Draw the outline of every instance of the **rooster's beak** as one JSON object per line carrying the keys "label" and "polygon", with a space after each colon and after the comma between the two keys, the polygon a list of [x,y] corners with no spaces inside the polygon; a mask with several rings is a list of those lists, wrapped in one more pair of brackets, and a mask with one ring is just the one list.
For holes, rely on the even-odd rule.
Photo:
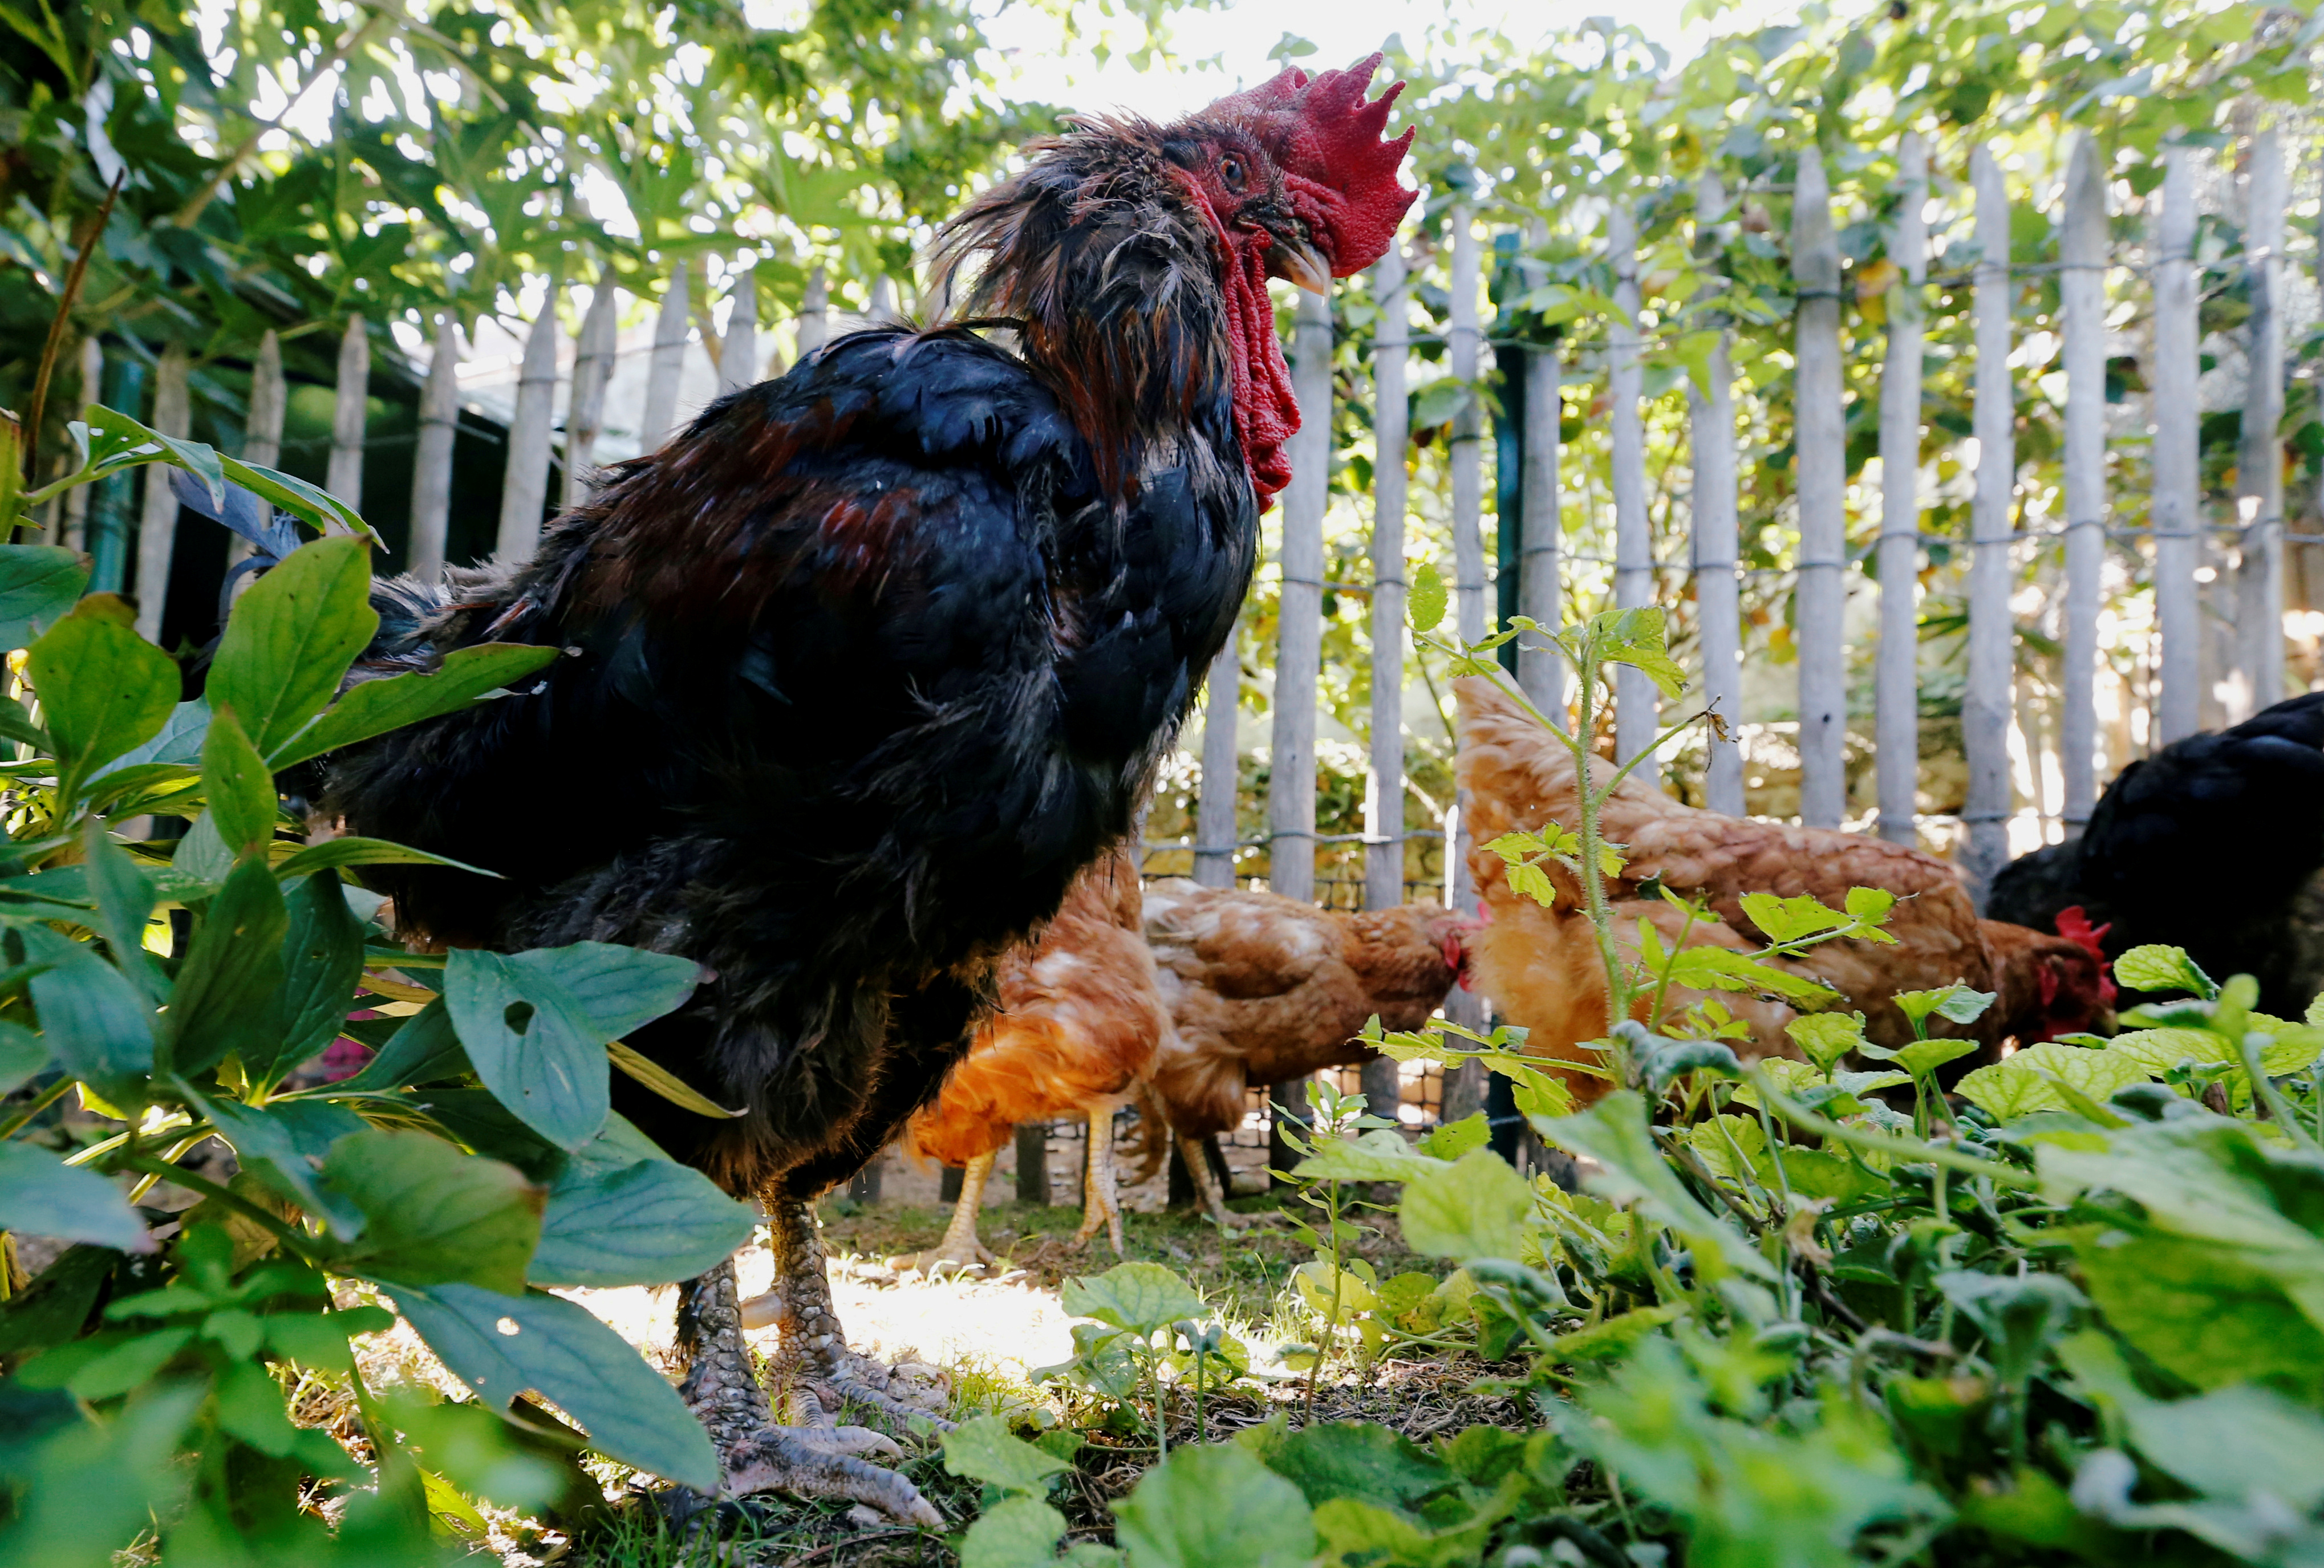
{"label": "rooster's beak", "polygon": [[1332,282],[1332,272],[1329,265],[1319,253],[1305,242],[1277,235],[1268,254],[1269,270],[1308,292],[1328,296]]}

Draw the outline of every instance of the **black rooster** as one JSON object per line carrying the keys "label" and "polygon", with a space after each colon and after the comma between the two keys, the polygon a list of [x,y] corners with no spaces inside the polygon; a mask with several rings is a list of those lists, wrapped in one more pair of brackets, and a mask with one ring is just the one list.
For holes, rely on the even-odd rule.
{"label": "black rooster", "polygon": [[[413,941],[515,948],[595,938],[692,956],[710,973],[689,1010],[643,1029],[632,1043],[744,1118],[718,1123],[616,1083],[616,1106],[669,1149],[770,1210],[778,1271],[772,1310],[808,1424],[778,1427],[744,1354],[731,1264],[684,1287],[679,1312],[689,1398],[723,1453],[731,1492],[777,1489],[851,1498],[927,1524],[938,1516],[905,1480],[853,1456],[894,1445],[821,1412],[837,1399],[894,1419],[915,1412],[914,1389],[848,1351],[833,1314],[810,1200],[864,1165],[936,1091],[988,1005],[996,957],[1054,913],[1076,873],[1120,839],[1249,585],[1259,512],[1288,477],[1281,445],[1298,424],[1266,280],[1322,290],[1379,257],[1415,195],[1396,178],[1409,137],[1380,139],[1394,93],[1364,100],[1378,55],[1346,72],[1284,75],[1168,127],[1130,119],[1080,122],[947,226],[941,262],[976,272],[957,325],[863,331],[833,343],[780,379],[723,397],[659,452],[614,468],[597,498],[549,527],[537,559],[383,586],[371,672],[431,667],[447,650],[489,639],[556,644],[568,655],[522,694],[388,737],[338,764],[327,798],[351,828],[494,868],[505,881],[418,868],[390,872],[400,927]],[[992,324],[1015,329],[1017,355],[976,335]]]}
{"label": "black rooster", "polygon": [[2300,912],[2302,897],[2324,863],[2324,692],[2282,701],[2231,729],[2188,736],[2126,768],[2107,788],[2080,837],[2021,856],[1996,874],[1987,913],[1993,918],[2049,931],[2061,910],[2082,905],[2111,956],[2150,942],[2181,945],[2213,976],[2249,972],[2262,982],[2262,1009],[2283,1016],[2299,1017],[2319,985],[2315,931]]}

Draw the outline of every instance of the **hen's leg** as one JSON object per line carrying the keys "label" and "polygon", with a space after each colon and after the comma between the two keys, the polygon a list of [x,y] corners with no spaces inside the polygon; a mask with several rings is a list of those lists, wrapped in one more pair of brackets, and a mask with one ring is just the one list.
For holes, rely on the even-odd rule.
{"label": "hen's leg", "polygon": [[900,1425],[917,1417],[947,1432],[952,1425],[938,1414],[947,1405],[946,1392],[932,1368],[890,1368],[854,1353],[847,1345],[829,1291],[823,1245],[811,1206],[802,1200],[770,1192],[765,1199],[776,1268],[773,1288],[766,1295],[742,1305],[738,1320],[745,1326],[778,1325],[782,1341],[776,1367],[792,1384],[819,1398],[827,1409],[851,1404]]}
{"label": "hen's leg", "polygon": [[977,1233],[982,1194],[995,1163],[995,1154],[989,1152],[971,1159],[964,1169],[961,1193],[945,1235],[936,1248],[899,1260],[899,1266],[908,1266],[928,1275],[942,1271],[960,1272],[997,1262],[992,1254],[982,1244]]}
{"label": "hen's leg", "polygon": [[832,1425],[811,1392],[802,1393],[816,1419],[805,1425],[778,1425],[750,1361],[731,1259],[680,1287],[677,1345],[687,1366],[680,1394],[708,1432],[720,1459],[726,1495],[738,1496],[773,1490],[805,1497],[837,1498],[872,1506],[899,1519],[941,1529],[945,1521],[903,1476],[855,1457],[865,1453],[899,1458],[902,1451],[890,1438],[864,1427]]}
{"label": "hen's leg", "polygon": [[1113,1106],[1108,1104],[1093,1108],[1089,1111],[1088,1156],[1084,1179],[1084,1217],[1070,1245],[1077,1249],[1086,1244],[1102,1222],[1117,1258],[1124,1253],[1124,1239],[1116,1191],[1112,1135]]}

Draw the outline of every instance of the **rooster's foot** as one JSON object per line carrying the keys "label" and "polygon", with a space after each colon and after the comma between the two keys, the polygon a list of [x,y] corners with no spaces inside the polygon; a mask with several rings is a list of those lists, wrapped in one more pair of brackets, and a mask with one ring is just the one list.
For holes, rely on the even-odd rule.
{"label": "rooster's foot", "polygon": [[724,1492],[732,1498],[774,1490],[799,1498],[843,1499],[869,1506],[899,1521],[939,1529],[947,1522],[904,1476],[855,1456],[868,1452],[887,1458],[901,1457],[901,1450],[887,1436],[856,1426],[768,1426],[733,1443],[724,1455]]}
{"label": "rooster's foot", "polygon": [[811,1393],[825,1411],[853,1407],[891,1430],[911,1433],[918,1422],[940,1433],[953,1431],[954,1424],[942,1416],[950,1403],[948,1380],[937,1370],[920,1363],[884,1364],[857,1353],[840,1343],[804,1356],[794,1372],[799,1386]]}

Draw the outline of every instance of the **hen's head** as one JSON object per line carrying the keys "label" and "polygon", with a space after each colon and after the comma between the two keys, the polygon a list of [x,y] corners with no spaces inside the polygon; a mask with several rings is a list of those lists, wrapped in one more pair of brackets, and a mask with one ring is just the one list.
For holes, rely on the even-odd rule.
{"label": "hen's head", "polygon": [[1139,447],[1198,421],[1214,388],[1230,389],[1234,433],[1261,506],[1289,481],[1284,446],[1301,422],[1266,285],[1275,276],[1319,293],[1380,257],[1416,194],[1397,177],[1414,132],[1388,140],[1381,135],[1401,82],[1373,100],[1365,97],[1381,55],[1312,77],[1295,69],[1172,124],[1094,116],[1074,121],[1066,134],[1035,145],[1025,172],[982,196],[946,228],[938,264],[950,268],[982,252],[987,260],[964,312],[1021,321],[1024,352],[1055,380],[1111,488],[1133,484]]}

